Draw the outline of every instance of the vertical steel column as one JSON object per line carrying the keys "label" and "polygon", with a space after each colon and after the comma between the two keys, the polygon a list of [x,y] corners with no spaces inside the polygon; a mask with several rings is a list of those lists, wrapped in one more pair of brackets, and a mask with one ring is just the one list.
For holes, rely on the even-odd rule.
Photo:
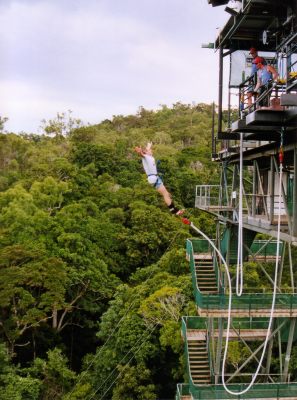
{"label": "vertical steel column", "polygon": [[223,89],[223,50],[220,46],[219,53],[219,84],[218,103],[218,132],[220,133],[222,130],[222,109]]}
{"label": "vertical steel column", "polygon": [[223,201],[223,205],[226,204],[224,205],[229,205],[228,190],[228,182],[227,171],[227,167],[226,163],[223,164],[224,174],[224,182],[225,192],[226,200],[225,204]]}
{"label": "vertical steel column", "polygon": [[293,210],[292,215],[293,219],[292,228],[292,232],[293,236],[297,237],[297,148],[295,145],[294,150],[294,170],[293,189]]}
{"label": "vertical steel column", "polygon": [[270,173],[271,171],[270,178],[270,209],[269,213],[270,217],[269,219],[271,224],[273,223],[274,217],[274,205],[275,187],[275,171],[273,157],[272,155],[270,158]]}
{"label": "vertical steel column", "polygon": [[280,373],[280,381],[283,382],[283,367],[282,350],[281,333],[280,329],[278,332],[278,341],[279,357]]}
{"label": "vertical steel column", "polygon": [[231,59],[231,55],[230,53],[229,60],[229,73],[228,96],[228,129],[232,128],[231,127],[231,91],[230,87],[231,77],[231,69],[232,63]]}
{"label": "vertical steel column", "polygon": [[252,216],[255,217],[256,213],[256,200],[257,182],[257,173],[256,162],[254,159],[253,164],[253,183],[252,181],[253,186],[252,191],[253,189],[252,198]]}
{"label": "vertical steel column", "polygon": [[[272,336],[269,341],[267,353],[267,358],[266,363],[265,374],[269,375],[270,371],[271,361],[272,356],[273,342],[273,336]],[[275,324],[275,320],[272,321],[271,329],[273,332]],[[268,382],[268,378],[267,376],[267,380]]]}
{"label": "vertical steel column", "polygon": [[291,280],[292,294],[296,293],[295,292],[295,290],[294,276],[293,267],[292,254],[291,247],[291,243],[288,243],[288,254],[289,262],[290,274]]}
{"label": "vertical steel column", "polygon": [[283,382],[285,382],[287,381],[289,365],[291,355],[292,345],[294,337],[295,328],[296,322],[296,318],[292,318],[291,321],[290,325],[289,334],[286,352],[285,358],[283,371],[282,376]]}
{"label": "vertical steel column", "polygon": [[216,147],[215,132],[214,126],[215,128],[215,104],[213,101],[212,108],[212,128],[211,132],[212,138],[212,156],[213,158],[216,157]]}
{"label": "vertical steel column", "polygon": [[219,384],[220,372],[220,368],[222,351],[222,347],[223,331],[224,331],[223,326],[223,318],[219,318],[218,321],[218,325],[219,333],[217,341],[216,359],[215,364],[215,384]]}
{"label": "vertical steel column", "polygon": [[279,272],[277,285],[281,290],[281,284],[283,272],[284,267],[285,255],[286,246],[286,242],[284,242],[282,248],[281,259]]}

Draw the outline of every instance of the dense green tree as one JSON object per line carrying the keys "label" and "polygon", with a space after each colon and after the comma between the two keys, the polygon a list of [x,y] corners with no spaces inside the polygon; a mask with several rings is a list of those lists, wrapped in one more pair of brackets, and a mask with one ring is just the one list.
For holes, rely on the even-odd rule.
{"label": "dense green tree", "polygon": [[156,159],[161,161],[159,168],[165,183],[177,204],[186,208],[196,225],[213,236],[214,225],[211,217],[194,209],[195,185],[217,182],[217,167],[211,163],[209,150],[212,115],[211,105],[175,103],[172,107],[162,106],[157,112],[140,107],[135,115],[119,115],[92,126],[84,126],[69,113],[59,113],[52,119],[43,122],[44,135],[25,134],[19,135],[0,133],[0,318],[0,334],[13,358],[4,360],[0,376],[4,399],[41,399],[82,400],[94,395],[108,399],[133,398],[146,400],[173,396],[175,382],[183,375],[182,346],[180,332],[180,318],[182,314],[195,312],[188,266],[185,257],[185,239],[195,233],[170,214],[160,195],[147,182],[140,160],[134,152],[133,147],[153,140]]}

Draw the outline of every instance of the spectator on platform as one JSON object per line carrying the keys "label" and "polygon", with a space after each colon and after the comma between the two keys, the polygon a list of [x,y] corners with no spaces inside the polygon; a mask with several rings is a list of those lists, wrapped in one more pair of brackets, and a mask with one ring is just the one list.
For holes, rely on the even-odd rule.
{"label": "spectator on platform", "polygon": [[[256,57],[254,60],[254,64],[256,65],[257,71],[257,83],[255,87],[255,93],[260,97],[265,91],[269,90],[272,86],[273,80],[277,80],[278,74],[274,67],[270,65],[266,65],[264,58],[260,57]],[[271,93],[268,93],[267,96],[259,101],[259,106],[269,107],[269,101]]]}

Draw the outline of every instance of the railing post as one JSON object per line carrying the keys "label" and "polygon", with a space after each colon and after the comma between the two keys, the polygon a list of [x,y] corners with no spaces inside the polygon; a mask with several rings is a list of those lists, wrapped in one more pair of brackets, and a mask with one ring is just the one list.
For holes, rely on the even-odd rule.
{"label": "railing post", "polygon": [[257,180],[257,176],[256,161],[254,161],[253,164],[253,184],[252,201],[252,216],[255,217],[256,213],[256,198]]}
{"label": "railing post", "polygon": [[270,178],[270,217],[269,219],[271,224],[273,223],[274,217],[274,208],[275,184],[275,171],[273,157],[275,156],[271,155],[273,156],[270,156],[270,173],[271,171]]}
{"label": "railing post", "polygon": [[[292,215],[293,225],[292,234],[295,236],[297,236],[297,149],[295,145],[294,150],[294,173],[293,192],[293,210]],[[290,218],[290,215],[288,215],[288,218]]]}

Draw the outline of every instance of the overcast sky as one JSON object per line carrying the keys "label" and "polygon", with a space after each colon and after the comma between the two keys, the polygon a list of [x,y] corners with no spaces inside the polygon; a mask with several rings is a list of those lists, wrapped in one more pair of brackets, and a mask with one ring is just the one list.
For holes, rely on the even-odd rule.
{"label": "overcast sky", "polygon": [[218,54],[211,50],[201,48],[202,43],[214,42],[218,28],[225,24],[227,16],[222,7],[212,8],[206,0],[0,0],[0,115],[9,117],[5,130],[32,132],[38,133],[42,118],[54,118],[57,112],[72,110],[75,117],[82,119],[84,123],[97,123],[118,114],[135,114],[140,106],[150,109],[158,109],[160,104],[171,105],[178,101],[189,103],[210,102],[217,99]]}

